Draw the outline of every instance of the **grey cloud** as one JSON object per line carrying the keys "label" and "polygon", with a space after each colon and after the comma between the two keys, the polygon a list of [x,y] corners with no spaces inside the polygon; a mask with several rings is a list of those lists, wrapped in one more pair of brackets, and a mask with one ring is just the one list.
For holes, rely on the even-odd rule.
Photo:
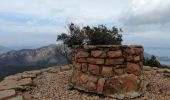
{"label": "grey cloud", "polygon": [[[162,1],[160,0],[143,0],[136,2],[132,5],[125,11],[124,11],[119,19],[119,20],[126,29],[132,31],[132,30],[137,31],[145,31],[161,29],[163,30],[167,30],[166,28],[170,26],[170,15],[169,11],[170,7],[170,2],[167,0]],[[142,1],[146,2],[145,3],[144,5]],[[134,0],[132,1],[136,1],[138,0]],[[138,4],[139,6],[139,7],[137,6]],[[156,4],[151,4],[154,3]]]}

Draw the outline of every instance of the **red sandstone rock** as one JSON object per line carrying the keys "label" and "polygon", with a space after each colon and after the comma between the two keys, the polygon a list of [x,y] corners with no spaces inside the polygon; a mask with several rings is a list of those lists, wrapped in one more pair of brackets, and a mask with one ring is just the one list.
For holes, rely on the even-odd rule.
{"label": "red sandstone rock", "polygon": [[128,47],[130,48],[126,48],[124,51],[129,54],[132,55],[136,54],[140,54],[143,53],[143,48],[134,48]]}
{"label": "red sandstone rock", "polygon": [[75,80],[81,80],[79,79],[80,77],[83,73],[80,71],[74,71],[74,74],[72,79]]}
{"label": "red sandstone rock", "polygon": [[82,68],[81,69],[83,72],[87,72],[88,67],[87,63],[82,63]]}
{"label": "red sandstone rock", "polygon": [[108,65],[114,65],[119,64],[123,64],[124,60],[123,58],[120,58],[116,59],[106,59],[106,60],[105,64]]}
{"label": "red sandstone rock", "polygon": [[134,62],[139,62],[141,60],[140,57],[141,56],[135,56],[134,58]]}
{"label": "red sandstone rock", "polygon": [[92,73],[93,74],[99,74],[99,66],[95,65],[89,64],[88,69],[88,71]]}
{"label": "red sandstone rock", "polygon": [[85,58],[79,58],[77,62],[82,63],[83,63],[87,62]]}
{"label": "red sandstone rock", "polygon": [[104,59],[91,58],[87,58],[87,62],[89,62],[91,64],[104,64]]}
{"label": "red sandstone rock", "polygon": [[131,47],[124,49],[124,51],[128,54],[132,55],[136,53],[135,52],[134,48],[129,48]]}
{"label": "red sandstone rock", "polygon": [[136,54],[140,54],[143,53],[143,48],[135,48],[135,50]]}
{"label": "red sandstone rock", "polygon": [[108,57],[121,57],[122,55],[122,54],[121,50],[117,50],[119,51],[108,51],[107,54]]}
{"label": "red sandstone rock", "polygon": [[98,78],[93,76],[89,76],[88,79],[90,82],[97,83]]}
{"label": "red sandstone rock", "polygon": [[79,51],[77,54],[77,58],[79,58],[88,57],[89,55],[89,53],[84,51]]}
{"label": "red sandstone rock", "polygon": [[104,86],[105,82],[105,79],[104,78],[100,78],[98,81],[97,86],[97,91],[98,93],[102,93],[103,91]]}
{"label": "red sandstone rock", "polygon": [[133,60],[133,56],[126,56],[126,61],[128,61],[132,62]]}
{"label": "red sandstone rock", "polygon": [[80,83],[84,83],[83,84],[88,82],[88,75],[82,74],[82,75],[78,77],[80,77],[79,80]]}
{"label": "red sandstone rock", "polygon": [[138,87],[137,78],[138,77],[132,74],[130,74],[126,76],[121,79],[123,82],[124,83],[123,86],[122,92],[124,93],[128,92],[137,91]]}
{"label": "red sandstone rock", "polygon": [[106,82],[106,85],[104,89],[106,89],[103,91],[107,94],[122,93],[126,93],[136,91],[138,90],[138,85],[139,85],[138,83],[137,76],[136,76],[132,74],[129,74],[125,76],[115,77],[114,77],[107,81],[109,82]]}
{"label": "red sandstone rock", "polygon": [[79,69],[80,71],[81,67],[81,63],[75,63],[73,66],[77,69]]}
{"label": "red sandstone rock", "polygon": [[106,57],[106,52],[104,51],[98,50],[94,50],[96,51],[91,51],[91,56],[96,57],[100,57],[98,58],[102,57],[100,58]]}
{"label": "red sandstone rock", "polygon": [[97,87],[95,83],[91,82],[88,82],[85,87],[87,90],[92,91],[96,90]]}
{"label": "red sandstone rock", "polygon": [[127,65],[126,72],[137,75],[141,75],[141,69],[139,65],[139,64],[132,63],[128,63]]}
{"label": "red sandstone rock", "polygon": [[106,66],[105,68],[105,65],[102,69],[102,70],[101,74],[106,77],[110,77],[112,74],[112,67],[108,67]]}
{"label": "red sandstone rock", "polygon": [[114,71],[115,75],[118,75],[119,76],[124,74],[124,68],[115,68]]}

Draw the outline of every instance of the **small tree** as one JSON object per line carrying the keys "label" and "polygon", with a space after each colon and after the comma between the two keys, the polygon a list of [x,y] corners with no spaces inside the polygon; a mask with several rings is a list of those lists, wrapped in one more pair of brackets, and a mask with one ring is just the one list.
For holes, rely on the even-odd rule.
{"label": "small tree", "polygon": [[74,45],[85,45],[83,44],[92,45],[120,45],[122,41],[122,35],[119,33],[123,32],[122,29],[119,29],[115,27],[112,27],[112,29],[107,28],[105,25],[99,25],[98,27],[94,27],[86,26],[82,28],[79,27],[81,26],[76,25],[72,23],[68,25],[68,29],[69,28],[67,35],[66,33],[63,33],[59,35],[58,34],[57,41],[63,41],[64,44],[68,45],[68,47],[72,47]]}
{"label": "small tree", "polygon": [[159,61],[158,61],[154,55],[153,54],[149,60],[149,58],[145,58],[143,64],[147,66],[156,67],[161,67],[161,65]]}

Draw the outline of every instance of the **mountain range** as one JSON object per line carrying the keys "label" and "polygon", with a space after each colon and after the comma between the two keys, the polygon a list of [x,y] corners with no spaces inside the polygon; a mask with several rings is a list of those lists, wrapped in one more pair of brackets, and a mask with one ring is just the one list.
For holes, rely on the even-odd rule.
{"label": "mountain range", "polygon": [[66,59],[61,55],[59,53],[55,52],[55,50],[57,47],[58,46],[53,44],[51,45],[50,45],[35,49],[29,49],[15,50],[9,51],[5,53],[0,54],[0,78],[1,78],[8,75],[13,74],[24,71],[29,70],[33,70],[40,69],[46,67],[53,66],[64,65],[68,63]]}

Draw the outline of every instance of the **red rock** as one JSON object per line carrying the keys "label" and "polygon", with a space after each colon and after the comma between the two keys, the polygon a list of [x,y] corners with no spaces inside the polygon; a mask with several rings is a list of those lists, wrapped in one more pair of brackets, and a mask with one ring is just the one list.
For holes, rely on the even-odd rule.
{"label": "red rock", "polygon": [[95,65],[89,64],[88,69],[88,71],[92,73],[93,74],[99,74],[99,66]]}
{"label": "red rock", "polygon": [[133,75],[134,74],[130,74],[128,75],[124,77],[123,76],[121,80],[123,81],[124,85],[122,91],[122,92],[126,93],[127,92],[137,91],[138,87],[139,89],[137,81],[137,76]]}
{"label": "red rock", "polygon": [[124,68],[115,68],[114,71],[115,74],[119,76],[124,74]]}
{"label": "red rock", "polygon": [[81,69],[83,72],[87,72],[88,67],[87,63],[82,63],[82,68]]}
{"label": "red rock", "polygon": [[97,86],[97,91],[98,93],[102,93],[103,91],[104,86],[105,82],[105,79],[104,78],[100,78],[98,81]]}
{"label": "red rock", "polygon": [[110,77],[112,74],[112,67],[105,67],[105,65],[102,69],[102,70],[101,74],[106,77]]}
{"label": "red rock", "polygon": [[104,64],[104,59],[92,58],[87,58],[87,62],[89,62],[91,64]]}
{"label": "red rock", "polygon": [[74,79],[79,80],[79,78],[83,73],[80,71],[74,71]]}
{"label": "red rock", "polygon": [[120,78],[114,77],[109,80],[106,81],[109,81],[105,83],[107,83],[104,89],[105,94],[110,94],[121,93],[122,89],[122,84],[123,84],[120,80]]}
{"label": "red rock", "polygon": [[91,51],[91,56],[96,57],[102,57],[100,58],[106,57],[106,52],[104,51],[98,50],[94,50],[96,51]]}
{"label": "red rock", "polygon": [[108,79],[105,85],[104,92],[104,93],[109,94],[121,93],[125,93],[135,91],[137,91],[139,87],[137,76],[136,76],[132,74],[128,74],[128,75],[121,77],[123,76],[115,77],[114,77],[109,80]]}
{"label": "red rock", "polygon": [[87,90],[94,90],[92,91],[96,90],[97,87],[95,83],[91,82],[88,82],[85,87]]}
{"label": "red rock", "polygon": [[131,47],[124,49],[124,51],[128,54],[132,55],[135,54],[135,49],[133,48],[129,48]]}
{"label": "red rock", "polygon": [[139,65],[140,64],[132,63],[128,63],[127,65],[126,72],[131,73],[129,74],[141,75],[141,71],[142,71]]}
{"label": "red rock", "polygon": [[106,59],[106,60],[105,64],[108,65],[114,65],[119,64],[123,64],[124,60],[123,58],[120,58],[116,59]]}
{"label": "red rock", "polygon": [[143,48],[134,48],[136,53],[136,54],[140,54],[143,53],[144,49],[143,51]]}
{"label": "red rock", "polygon": [[84,63],[88,61],[84,58],[79,58],[77,62],[82,63]]}
{"label": "red rock", "polygon": [[108,57],[121,57],[122,55],[122,54],[121,50],[117,50],[119,51],[108,51],[107,54]]}
{"label": "red rock", "polygon": [[134,58],[134,62],[139,62],[141,60],[140,57],[141,56],[135,56]]}
{"label": "red rock", "polygon": [[77,54],[77,58],[79,58],[88,57],[89,55],[89,53],[84,51],[79,51]]}
{"label": "red rock", "polygon": [[133,56],[126,56],[126,61],[131,61],[132,63],[133,59]]}
{"label": "red rock", "polygon": [[88,75],[82,74],[79,79],[79,82],[83,84],[88,82]]}
{"label": "red rock", "polygon": [[75,63],[73,66],[77,69],[79,69],[80,71],[81,67],[81,63]]}
{"label": "red rock", "polygon": [[98,78],[93,76],[89,76],[88,79],[90,82],[97,83]]}

